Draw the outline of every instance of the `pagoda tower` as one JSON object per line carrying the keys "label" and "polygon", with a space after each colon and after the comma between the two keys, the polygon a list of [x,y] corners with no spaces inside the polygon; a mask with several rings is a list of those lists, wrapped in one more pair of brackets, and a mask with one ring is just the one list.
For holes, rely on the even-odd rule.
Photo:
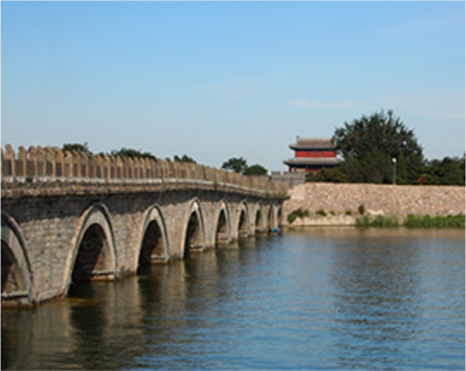
{"label": "pagoda tower", "polygon": [[335,147],[329,138],[302,138],[298,136],[295,144],[289,145],[290,149],[295,150],[294,158],[289,159],[284,161],[284,164],[288,165],[289,169],[289,172],[303,171],[310,172],[308,171],[318,172],[323,168],[334,168],[341,162],[336,157]]}

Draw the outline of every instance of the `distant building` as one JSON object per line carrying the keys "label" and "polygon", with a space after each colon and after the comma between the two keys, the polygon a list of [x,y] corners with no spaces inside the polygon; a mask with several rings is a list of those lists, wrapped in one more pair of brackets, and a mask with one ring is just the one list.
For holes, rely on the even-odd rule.
{"label": "distant building", "polygon": [[294,157],[283,162],[289,167],[289,172],[310,172],[308,171],[318,172],[323,168],[335,168],[340,162],[340,160],[336,158],[335,148],[330,138],[300,138],[298,135],[296,143],[289,146],[295,153]]}

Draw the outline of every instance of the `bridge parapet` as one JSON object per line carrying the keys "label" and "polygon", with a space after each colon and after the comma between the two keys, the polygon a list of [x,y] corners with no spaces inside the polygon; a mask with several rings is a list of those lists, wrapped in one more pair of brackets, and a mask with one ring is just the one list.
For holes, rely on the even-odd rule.
{"label": "bridge parapet", "polygon": [[223,244],[233,244],[239,239],[275,230],[284,223],[283,203],[287,198],[285,189],[275,183],[195,164],[104,156],[81,155],[50,147],[20,147],[17,154],[8,144],[1,152],[2,248],[2,305],[28,305],[67,295],[74,282],[81,280],[110,280],[134,274],[146,264],[168,262],[184,258],[187,254],[218,247]]}
{"label": "bridge parapet", "polygon": [[167,180],[188,179],[209,182],[215,187],[225,184],[253,189],[275,195],[286,196],[286,188],[280,184],[263,179],[254,178],[235,173],[198,164],[136,158],[124,158],[117,156],[80,154],[62,150],[56,147],[36,147],[32,146],[27,150],[21,145],[16,153],[8,143],[5,150],[1,149],[1,166],[2,182],[48,182],[53,181],[70,182],[105,183],[134,184],[155,183]]}

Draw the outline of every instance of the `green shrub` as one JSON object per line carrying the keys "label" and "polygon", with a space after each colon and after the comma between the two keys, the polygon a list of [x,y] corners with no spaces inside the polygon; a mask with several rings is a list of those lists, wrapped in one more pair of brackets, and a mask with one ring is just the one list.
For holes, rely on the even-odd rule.
{"label": "green shrub", "polygon": [[296,219],[297,218],[301,218],[299,219],[303,220],[303,218],[309,216],[309,210],[300,208],[293,211],[288,215],[287,219],[290,224],[292,224]]}
{"label": "green shrub", "polygon": [[324,211],[326,210],[320,209],[316,211],[316,214],[318,215],[325,216],[323,217],[327,216],[327,213]]}
{"label": "green shrub", "polygon": [[322,182],[345,183],[349,182],[346,175],[337,169],[324,168],[317,173],[312,172],[308,172],[305,177],[306,181],[311,182]]}
{"label": "green shrub", "polygon": [[[465,215],[459,214],[455,216],[447,215],[449,216],[436,216],[432,217],[428,215],[421,216],[417,215],[408,214],[404,226],[411,228],[465,228]],[[388,227],[397,227],[400,225],[398,219],[394,216],[386,216],[380,215],[373,217],[365,215],[356,219],[356,226],[364,228],[373,227],[385,228]]]}
{"label": "green shrub", "polygon": [[356,220],[356,226],[359,227],[366,228],[370,227],[370,218],[368,216],[364,216],[362,217],[358,217]]}
{"label": "green shrub", "polygon": [[345,215],[351,216],[352,215],[352,211],[350,210],[346,210],[345,213]]}
{"label": "green shrub", "polygon": [[360,215],[364,215],[365,211],[365,206],[362,204],[358,207],[358,211]]}
{"label": "green shrub", "polygon": [[302,220],[305,217],[309,216],[309,210],[300,208],[293,211],[293,212],[296,216]]}
{"label": "green shrub", "polygon": [[366,215],[365,216],[356,218],[356,226],[364,228],[373,227],[383,228],[398,227],[399,223],[396,216],[388,216],[378,215],[373,217]]}
{"label": "green shrub", "polygon": [[459,214],[455,216],[447,215],[449,216],[438,216],[432,217],[428,215],[423,216],[408,214],[406,219],[405,226],[411,228],[465,228],[465,215]]}
{"label": "green shrub", "polygon": [[315,176],[316,174],[314,172],[310,171],[306,173],[305,177],[305,181],[307,182],[311,182],[315,181]]}
{"label": "green shrub", "polygon": [[293,211],[292,213],[290,213],[287,217],[288,222],[291,224],[295,221],[297,217],[294,213]]}

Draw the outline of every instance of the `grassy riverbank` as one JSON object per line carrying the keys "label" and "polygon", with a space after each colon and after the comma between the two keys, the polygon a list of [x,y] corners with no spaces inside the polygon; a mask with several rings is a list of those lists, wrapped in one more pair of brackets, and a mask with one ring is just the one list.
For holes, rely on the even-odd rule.
{"label": "grassy riverbank", "polygon": [[396,216],[388,216],[378,215],[374,217],[366,215],[356,218],[356,226],[364,228],[373,227],[385,228],[386,227],[398,227],[400,224]]}
{"label": "grassy riverbank", "polygon": [[[406,221],[402,225],[409,228],[465,228],[465,215],[460,214],[455,216],[450,215],[446,216],[436,216],[432,217],[428,215],[422,216],[409,214],[406,219]],[[382,228],[389,227],[397,227],[401,225],[395,216],[384,216],[380,215],[373,217],[365,215],[357,218],[356,221],[356,226],[361,228],[376,227]]]}
{"label": "grassy riverbank", "polygon": [[430,217],[428,214],[423,217],[409,214],[405,223],[405,226],[413,228],[465,228],[465,215],[460,214],[455,216],[447,215],[449,216],[440,216]]}

